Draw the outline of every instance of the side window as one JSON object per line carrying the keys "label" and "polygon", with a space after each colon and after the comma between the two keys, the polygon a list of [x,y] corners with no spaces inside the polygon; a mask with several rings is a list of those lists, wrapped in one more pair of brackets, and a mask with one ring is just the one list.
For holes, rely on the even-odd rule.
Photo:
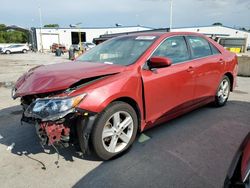
{"label": "side window", "polygon": [[186,43],[184,37],[180,36],[175,36],[177,37],[172,37],[165,40],[156,50],[153,54],[152,56],[160,56],[167,57],[171,59],[173,63],[176,63],[188,60],[190,59],[189,54]]}
{"label": "side window", "polygon": [[210,44],[211,50],[213,55],[222,53],[212,44]]}
{"label": "side window", "polygon": [[212,54],[209,43],[208,42],[208,41],[201,37],[193,36],[187,36],[187,38],[190,44],[192,52],[193,58],[197,58],[204,57],[211,55],[212,55]]}

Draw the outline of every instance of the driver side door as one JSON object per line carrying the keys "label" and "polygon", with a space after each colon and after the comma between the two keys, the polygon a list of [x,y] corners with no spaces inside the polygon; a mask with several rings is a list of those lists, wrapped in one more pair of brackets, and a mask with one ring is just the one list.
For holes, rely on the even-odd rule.
{"label": "driver side door", "polygon": [[145,106],[146,118],[146,122],[149,124],[154,124],[158,120],[162,120],[168,116],[175,113],[177,111],[181,110],[187,106],[191,105],[194,94],[194,74],[193,65],[187,45],[185,38],[182,36],[175,36],[166,39],[159,45],[151,57],[156,56],[161,56],[169,58],[172,60],[172,65],[168,67],[154,69],[154,70],[147,68],[143,68],[141,73],[143,81],[144,87]]}

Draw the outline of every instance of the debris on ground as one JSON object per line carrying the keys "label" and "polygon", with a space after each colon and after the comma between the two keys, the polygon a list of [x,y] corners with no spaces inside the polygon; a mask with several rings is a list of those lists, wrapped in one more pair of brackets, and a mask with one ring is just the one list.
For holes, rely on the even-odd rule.
{"label": "debris on ground", "polygon": [[8,88],[12,88],[13,87],[15,83],[11,81],[7,82],[0,82],[0,87]]}
{"label": "debris on ground", "polygon": [[14,148],[15,144],[16,143],[12,143],[11,145],[7,147],[7,150],[10,151]]}
{"label": "debris on ground", "polygon": [[29,157],[29,153],[25,151],[23,152],[22,152],[25,157],[26,155],[26,157],[39,163],[42,165],[41,169],[44,170],[46,170],[46,168],[45,164],[41,161],[30,156]]}
{"label": "debris on ground", "polygon": [[0,133],[0,139],[3,139],[3,137]]}
{"label": "debris on ground", "polygon": [[140,143],[143,143],[149,140],[150,139],[152,139],[150,137],[145,134],[141,134],[138,139],[139,144]]}

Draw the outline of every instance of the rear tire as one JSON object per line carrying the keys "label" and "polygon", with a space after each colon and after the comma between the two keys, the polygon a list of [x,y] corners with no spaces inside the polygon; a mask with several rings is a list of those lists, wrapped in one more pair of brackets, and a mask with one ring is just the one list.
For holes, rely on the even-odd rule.
{"label": "rear tire", "polygon": [[138,120],[137,115],[135,111],[129,104],[122,102],[113,102],[100,114],[97,120],[93,129],[91,138],[94,151],[97,155],[99,157],[104,160],[107,160],[123,152],[129,148],[135,140],[138,127]]}
{"label": "rear tire", "polygon": [[230,80],[225,74],[223,78],[221,81],[217,90],[215,98],[215,102],[214,103],[216,107],[220,107],[225,105],[228,99],[231,87]]}

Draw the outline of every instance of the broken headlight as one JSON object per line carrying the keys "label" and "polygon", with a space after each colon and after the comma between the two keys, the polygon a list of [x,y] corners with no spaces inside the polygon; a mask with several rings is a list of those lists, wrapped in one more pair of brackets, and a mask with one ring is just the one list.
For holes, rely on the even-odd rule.
{"label": "broken headlight", "polygon": [[25,112],[26,117],[33,117],[41,119],[44,121],[49,120],[56,120],[63,117],[74,110],[75,107],[85,98],[87,94],[85,93],[80,95],[72,97],[68,97],[60,98],[61,97],[55,98],[46,98],[40,99],[42,98],[37,99],[32,103],[30,105]]}

